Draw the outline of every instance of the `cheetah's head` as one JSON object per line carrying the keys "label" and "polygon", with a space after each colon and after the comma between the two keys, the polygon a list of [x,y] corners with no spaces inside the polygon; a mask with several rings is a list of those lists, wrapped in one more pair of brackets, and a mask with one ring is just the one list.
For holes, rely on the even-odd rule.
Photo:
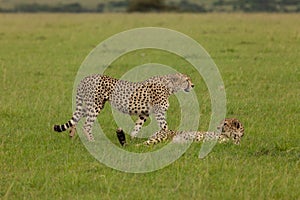
{"label": "cheetah's head", "polygon": [[184,74],[178,73],[174,74],[171,74],[170,77],[170,86],[174,92],[178,92],[178,91],[182,90],[186,92],[190,92],[194,85],[191,81],[191,78]]}
{"label": "cheetah's head", "polygon": [[244,128],[241,122],[238,120],[234,118],[227,118],[223,120],[221,124],[221,125],[217,128],[222,129],[221,135],[223,135],[227,137],[227,138],[231,138],[235,144],[240,144],[241,138],[243,137],[244,133]]}

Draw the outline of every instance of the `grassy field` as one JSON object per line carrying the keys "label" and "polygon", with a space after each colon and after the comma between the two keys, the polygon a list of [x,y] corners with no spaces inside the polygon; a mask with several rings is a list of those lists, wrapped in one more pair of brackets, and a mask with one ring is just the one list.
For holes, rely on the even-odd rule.
{"label": "grassy field", "polygon": [[[300,199],[300,128],[299,124],[300,118],[300,28],[299,15],[253,14],[214,14],[200,15],[184,14],[180,15],[172,14],[108,14],[102,15],[82,14],[78,15],[64,14],[40,14],[36,15],[22,14],[0,14],[0,185],[0,198],[5,199],[296,199]],[[174,29],[188,35],[199,42],[210,54],[216,63],[224,80],[227,98],[227,117],[237,117],[245,124],[246,134],[240,146],[229,144],[217,145],[204,160],[198,160],[199,144],[193,144],[182,157],[170,165],[158,171],[142,174],[133,174],[121,172],[105,166],[90,155],[78,137],[73,140],[69,139],[67,133],[58,134],[52,131],[53,124],[62,123],[68,120],[72,112],[72,92],[74,79],[81,63],[92,49],[100,42],[121,31],[143,26],[156,26]],[[116,61],[106,73],[118,77],[135,65],[150,62],[166,64],[191,75],[196,86],[195,90],[200,101],[201,122],[200,129],[207,128],[211,112],[209,94],[203,81],[199,76],[192,74],[193,70],[181,68],[184,61],[171,55],[152,50],[148,52],[134,52]],[[108,104],[98,119],[107,132],[113,132],[108,137],[117,145],[117,141],[114,135],[115,127]],[[178,120],[172,113],[176,106],[175,100],[168,115],[169,126],[175,128]],[[132,146],[127,150],[135,150]]]}

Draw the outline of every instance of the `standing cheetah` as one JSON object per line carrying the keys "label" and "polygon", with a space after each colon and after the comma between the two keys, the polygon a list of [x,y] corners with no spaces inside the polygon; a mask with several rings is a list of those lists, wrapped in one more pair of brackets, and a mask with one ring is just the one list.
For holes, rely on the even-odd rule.
{"label": "standing cheetah", "polygon": [[166,112],[169,106],[168,97],[173,94],[182,90],[189,92],[194,86],[190,78],[186,75],[179,73],[161,76],[155,76],[141,82],[131,82],[124,80],[120,80],[107,76],[98,74],[85,77],[78,85],[76,97],[76,109],[71,119],[66,123],[62,125],[54,125],[54,131],[61,132],[71,127],[70,136],[74,136],[76,125],[82,117],[87,117],[83,127],[83,128],[88,140],[93,141],[92,126],[98,115],[105,105],[106,101],[110,101],[111,106],[125,114],[140,116],[139,117],[131,134],[131,137],[134,138],[140,130],[142,126],[152,112],[153,113],[161,130],[168,130],[166,119]]}

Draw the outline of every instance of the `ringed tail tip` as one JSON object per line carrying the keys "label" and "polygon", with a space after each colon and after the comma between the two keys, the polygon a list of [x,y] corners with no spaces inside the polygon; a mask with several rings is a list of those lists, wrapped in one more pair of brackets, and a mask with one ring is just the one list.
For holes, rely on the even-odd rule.
{"label": "ringed tail tip", "polygon": [[57,132],[62,132],[62,131],[59,125],[54,125],[53,130]]}

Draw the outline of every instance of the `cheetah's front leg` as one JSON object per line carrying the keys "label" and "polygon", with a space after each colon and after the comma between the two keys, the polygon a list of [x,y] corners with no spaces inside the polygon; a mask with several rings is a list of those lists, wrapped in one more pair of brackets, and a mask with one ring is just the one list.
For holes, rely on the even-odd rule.
{"label": "cheetah's front leg", "polygon": [[131,135],[131,138],[135,138],[137,134],[141,129],[143,125],[146,121],[149,116],[142,114],[140,115],[139,116],[139,117],[135,124],[135,126],[133,130],[130,135]]}
{"label": "cheetah's front leg", "polygon": [[166,119],[166,113],[168,109],[169,105],[169,103],[167,99],[162,99],[158,104],[154,105],[153,109],[155,117],[157,121],[158,125],[159,126],[161,130],[167,131],[168,129],[168,127]]}
{"label": "cheetah's front leg", "polygon": [[168,129],[168,127],[166,119],[166,111],[162,110],[158,110],[160,111],[155,112],[155,117],[157,121],[158,125],[159,126],[161,130],[167,131]]}

